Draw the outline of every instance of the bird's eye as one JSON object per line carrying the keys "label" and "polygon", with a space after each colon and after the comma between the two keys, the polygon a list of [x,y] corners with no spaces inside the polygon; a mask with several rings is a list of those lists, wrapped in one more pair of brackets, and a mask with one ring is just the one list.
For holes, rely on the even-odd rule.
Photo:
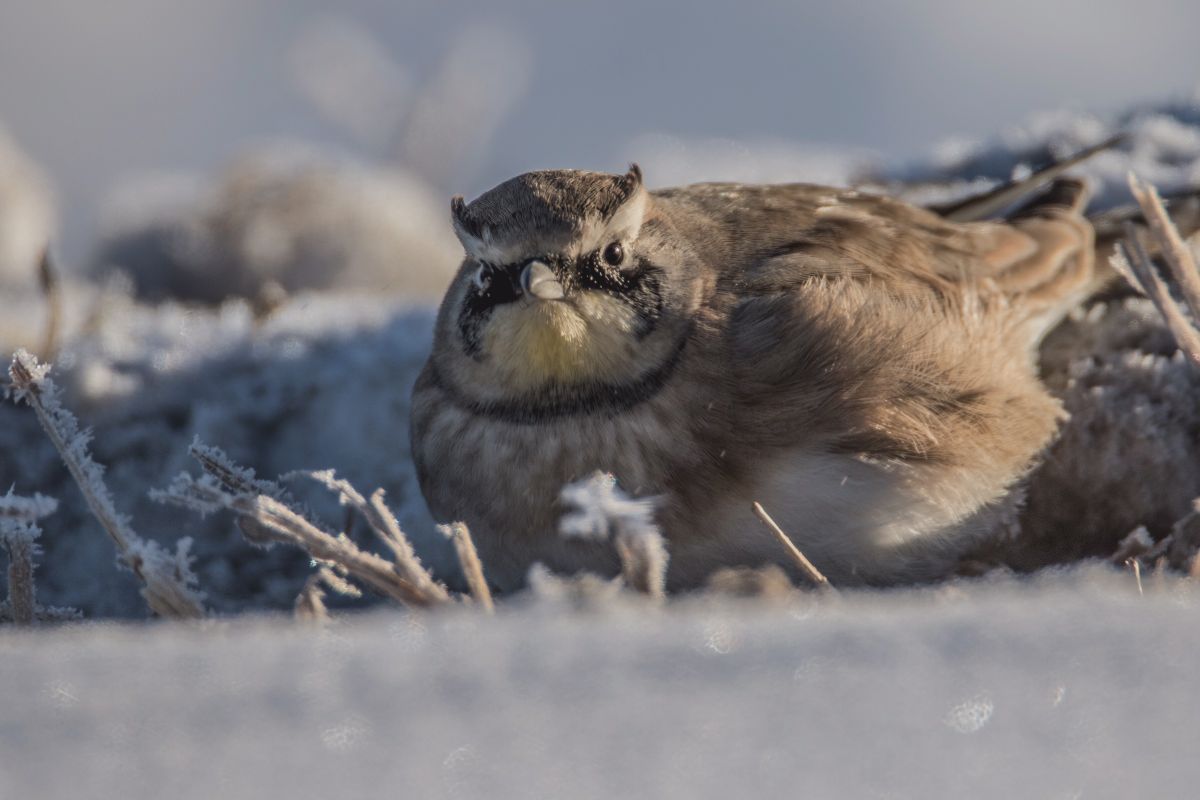
{"label": "bird's eye", "polygon": [[479,292],[484,292],[490,287],[492,270],[489,264],[481,264],[472,277],[472,283]]}
{"label": "bird's eye", "polygon": [[602,254],[602,257],[605,263],[611,266],[618,266],[624,261],[625,253],[623,246],[620,242],[613,242],[606,246]]}

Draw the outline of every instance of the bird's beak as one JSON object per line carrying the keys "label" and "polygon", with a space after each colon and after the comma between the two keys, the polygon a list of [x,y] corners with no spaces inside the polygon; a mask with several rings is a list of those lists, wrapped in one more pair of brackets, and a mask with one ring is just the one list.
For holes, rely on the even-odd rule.
{"label": "bird's beak", "polygon": [[551,268],[544,261],[534,260],[527,264],[520,275],[520,285],[524,292],[540,300],[554,300],[561,299],[564,295],[564,290],[562,285]]}

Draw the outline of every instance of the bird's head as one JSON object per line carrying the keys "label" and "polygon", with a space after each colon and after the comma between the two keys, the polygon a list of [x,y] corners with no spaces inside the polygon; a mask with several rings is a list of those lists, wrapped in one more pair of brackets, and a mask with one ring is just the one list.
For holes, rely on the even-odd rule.
{"label": "bird's head", "polygon": [[451,201],[453,226],[467,254],[444,300],[439,317],[434,357],[435,368],[461,393],[482,404],[538,399],[588,390],[613,391],[638,380],[677,354],[700,293],[693,257],[646,190],[636,164],[624,175],[565,170],[530,172],[506,181],[467,205],[459,196]]}

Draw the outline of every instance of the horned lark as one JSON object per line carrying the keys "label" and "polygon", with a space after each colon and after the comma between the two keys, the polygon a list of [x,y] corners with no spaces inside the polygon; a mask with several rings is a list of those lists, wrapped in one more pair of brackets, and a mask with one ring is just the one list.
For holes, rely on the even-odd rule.
{"label": "horned lark", "polygon": [[467,255],[440,308],[433,352],[414,389],[411,440],[422,489],[436,520],[465,520],[476,539],[489,579],[500,589],[518,588],[535,561],[558,571],[616,572],[616,557],[602,544],[558,535],[562,486],[599,470],[613,473],[625,492],[658,498],[658,519],[670,549],[669,586],[695,586],[719,566],[790,562],[752,515],[752,502],[760,501],[834,583],[889,583],[930,578],[947,572],[961,553],[995,528],[1009,494],[1054,435],[1061,411],[1036,377],[1035,354],[1039,338],[1093,286],[1094,232],[1082,213],[1086,193],[1081,182],[1061,179],[1018,211],[996,221],[970,221],[1003,200],[1002,194],[933,211],[865,193],[811,185],[704,184],[648,192],[636,165],[625,175],[560,170],[525,173],[470,202],[452,201],[452,221]]}

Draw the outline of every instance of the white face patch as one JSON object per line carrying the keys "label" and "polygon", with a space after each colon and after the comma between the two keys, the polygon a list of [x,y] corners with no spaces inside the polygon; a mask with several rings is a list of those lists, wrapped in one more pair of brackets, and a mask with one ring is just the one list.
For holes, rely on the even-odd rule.
{"label": "white face patch", "polygon": [[600,249],[614,241],[623,243],[627,246],[637,239],[645,216],[648,194],[644,187],[639,186],[633,196],[620,206],[607,222],[597,219],[590,219],[585,222],[581,234],[574,244],[573,255],[581,255]]}

